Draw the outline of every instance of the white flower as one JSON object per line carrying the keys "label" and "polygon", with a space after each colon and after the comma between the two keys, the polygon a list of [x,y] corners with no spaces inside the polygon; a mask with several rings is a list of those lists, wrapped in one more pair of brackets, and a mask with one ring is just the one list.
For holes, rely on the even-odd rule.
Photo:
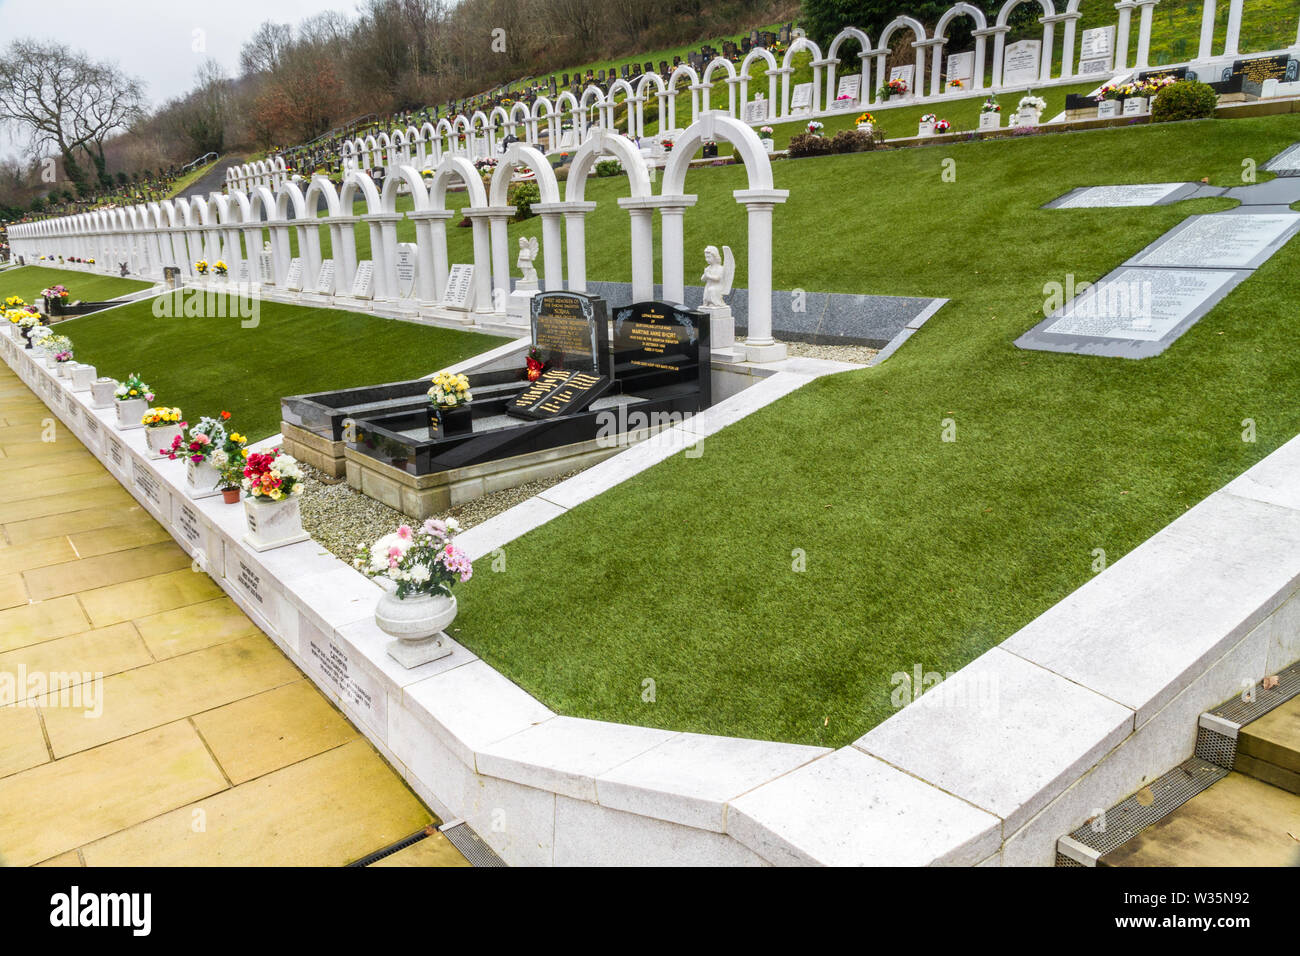
{"label": "white flower", "polygon": [[409,579],[418,584],[426,583],[430,579],[431,574],[428,568],[423,565],[418,565],[408,574]]}

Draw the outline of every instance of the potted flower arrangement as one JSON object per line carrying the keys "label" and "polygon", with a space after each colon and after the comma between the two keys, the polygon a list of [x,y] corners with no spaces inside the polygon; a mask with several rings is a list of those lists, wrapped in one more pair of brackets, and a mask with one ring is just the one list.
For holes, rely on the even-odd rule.
{"label": "potted flower arrangement", "polygon": [[661,139],[660,144],[665,153],[673,151],[674,144],[671,139]]}
{"label": "potted flower arrangement", "polygon": [[825,125],[821,121],[812,120],[807,125],[807,134],[814,136],[821,136]]}
{"label": "potted flower arrangement", "polygon": [[934,132],[937,134],[942,134],[950,131],[951,125],[949,121],[945,119],[937,119],[934,124]]}
{"label": "potted flower arrangement", "polygon": [[24,348],[32,350],[36,337],[36,329],[43,328],[39,315],[32,312],[23,312],[17,322],[18,329],[24,340]]}
{"label": "potted flower arrangement", "polygon": [[156,407],[150,409],[142,416],[141,421],[146,430],[145,434],[147,447],[152,458],[169,457],[175,439],[181,436],[186,424],[182,419],[181,409],[172,407]]}
{"label": "potted flower arrangement", "polygon": [[52,352],[57,373],[60,378],[68,378],[73,360],[73,346],[69,337],[65,335],[52,335],[46,339],[46,348]]}
{"label": "potted flower arrangement", "polygon": [[878,98],[886,100],[894,96],[904,96],[908,91],[908,85],[902,78],[893,78],[878,89]]}
{"label": "potted flower arrangement", "polygon": [[1034,95],[1031,91],[1021,98],[1017,106],[1016,125],[1022,127],[1030,127],[1039,125],[1042,113],[1047,107],[1046,101],[1042,97]]}
{"label": "potted flower arrangement", "polygon": [[834,103],[834,108],[838,110],[844,110],[852,107],[854,98],[851,94],[841,94],[836,96]]}
{"label": "potted flower arrangement", "polygon": [[216,277],[224,279],[228,276],[228,265],[222,260],[217,260],[213,266],[213,272]]}
{"label": "potted flower arrangement", "polygon": [[41,294],[46,302],[46,310],[52,314],[61,314],[61,306],[66,303],[70,295],[68,290],[63,285],[57,285],[44,289]]}
{"label": "potted flower arrangement", "polygon": [[950,91],[955,89],[958,90],[962,89],[964,86],[963,80],[959,78],[954,78],[948,82],[948,88]]}
{"label": "potted flower arrangement", "polygon": [[301,526],[299,499],[304,487],[302,473],[297,461],[277,448],[268,453],[249,453],[244,461],[242,485],[246,520],[249,532],[244,538],[245,543],[258,552],[306,540],[308,536]]}
{"label": "potted flower arrangement", "polygon": [[205,260],[201,259],[194,264],[194,268],[196,273],[201,276],[206,276],[209,270],[209,263]]}
{"label": "potted flower arrangement", "polygon": [[142,419],[149,405],[154,399],[154,394],[136,373],[132,372],[125,381],[117,385],[114,392],[118,430],[126,430],[143,427]]}
{"label": "potted flower arrangement", "polygon": [[874,129],[874,116],[869,112],[863,112],[857,117],[856,122],[857,129],[862,132],[871,133]]}
{"label": "potted flower arrangement", "polygon": [[932,113],[925,113],[920,119],[918,130],[918,137],[926,137],[934,135],[937,116]]}
{"label": "potted flower arrangement", "polygon": [[472,429],[472,414],[470,406],[472,395],[467,375],[443,371],[432,375],[432,386],[427,393],[430,399],[428,411],[428,428],[430,438],[441,438],[449,435],[469,433]]}
{"label": "potted flower arrangement", "polygon": [[23,309],[28,304],[20,297],[15,295],[7,297],[4,301],[4,308],[7,310],[16,310]]}
{"label": "potted flower arrangement", "polygon": [[1112,118],[1119,117],[1122,104],[1123,93],[1121,85],[1107,84],[1102,86],[1096,97],[1098,104],[1098,118]]}
{"label": "potted flower arrangement", "polygon": [[453,538],[460,528],[454,518],[443,521],[428,519],[416,529],[406,524],[368,546],[361,544],[353,566],[385,588],[375,610],[376,625],[398,640],[388,646],[388,653],[409,669],[452,652],[440,635],[456,617],[458,607],[451,590],[455,584],[468,581],[472,576],[472,564],[467,554],[454,545]]}
{"label": "potted flower arrangement", "polygon": [[237,433],[229,432],[221,450],[222,454],[213,453],[212,463],[219,469],[218,486],[222,494],[224,503],[235,504],[239,502],[242,492],[243,473],[249,453],[245,446],[247,438]]}
{"label": "potted flower arrangement", "polygon": [[764,126],[759,129],[758,134],[766,152],[770,154],[774,151],[774,129],[770,126]]}
{"label": "potted flower arrangement", "polygon": [[[167,457],[173,460],[183,460],[186,464],[186,490],[189,497],[197,499],[217,494],[221,483],[221,472],[229,457],[225,449],[227,441],[233,437],[242,446],[242,436],[228,434],[225,424],[232,415],[227,411],[222,411],[217,419],[205,416],[196,424],[190,427],[187,434],[178,434],[173,439]],[[241,467],[244,461],[239,455]]]}
{"label": "potted flower arrangement", "polygon": [[995,96],[991,95],[982,103],[979,124],[979,129],[983,131],[993,129],[999,129],[1001,124],[1001,107]]}
{"label": "potted flower arrangement", "polygon": [[47,343],[54,335],[53,331],[49,326],[42,324],[37,324],[30,329],[29,336],[35,350],[35,354],[42,365],[48,369],[54,365],[54,353]]}

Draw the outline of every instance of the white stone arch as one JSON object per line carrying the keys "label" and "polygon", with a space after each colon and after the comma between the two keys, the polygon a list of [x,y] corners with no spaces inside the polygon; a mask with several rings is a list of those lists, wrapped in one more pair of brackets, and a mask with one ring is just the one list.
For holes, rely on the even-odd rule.
{"label": "white stone arch", "polygon": [[[557,120],[557,110],[555,105],[547,96],[538,96],[534,101],[529,112],[528,122],[532,133],[530,141],[545,152],[552,152],[558,149],[559,140]],[[542,143],[540,123],[546,121],[546,143]]]}
{"label": "white stone arch", "polygon": [[273,258],[278,283],[281,276],[285,282],[293,259],[289,231],[292,227],[297,233],[299,256],[306,261],[305,275],[316,275],[320,266],[320,251],[318,225],[308,208],[301,187],[293,181],[285,181],[275,193],[276,209],[276,223],[271,227]]}
{"label": "white stone arch", "polygon": [[[382,204],[379,192],[372,178],[363,171],[357,171],[344,178],[339,194],[340,218],[348,220],[349,224],[359,221],[367,222],[370,238],[371,259],[375,278],[375,297],[387,297],[388,291],[385,280],[387,265],[379,217],[382,212]],[[352,261],[356,262],[355,237],[350,226],[342,231],[342,242],[347,246],[351,235]],[[355,215],[354,202],[358,194],[365,200],[366,212],[360,216]],[[355,268],[352,273],[345,276],[345,284],[341,288],[351,289],[355,278]]]}
{"label": "white stone arch", "polygon": [[707,112],[712,109],[711,98],[714,75],[719,69],[725,74],[723,78],[727,85],[728,97],[727,112],[735,116],[736,108],[736,98],[739,81],[736,70],[731,61],[724,57],[718,55],[707,63],[701,75],[702,111]]}
{"label": "white stone arch", "polygon": [[[1040,66],[1039,83],[1051,80],[1056,13],[1052,0],[1007,0],[1000,9],[996,20],[993,65],[993,86],[1002,87],[1004,52],[1011,12],[1024,3],[1037,4],[1043,11],[1042,23],[1044,28],[1040,53]],[[1117,30],[1115,67],[1120,70],[1121,49],[1127,54],[1127,29]],[[1125,27],[1128,21],[1125,16],[1122,23]],[[1121,48],[1121,41],[1126,45]]]}
{"label": "white stone arch", "polygon": [[[826,102],[833,102],[837,89],[837,73],[841,64],[840,49],[845,41],[852,40],[858,44],[859,48],[858,56],[861,73],[859,101],[863,103],[870,103],[874,94],[870,57],[874,49],[867,33],[855,27],[846,27],[835,36],[830,45],[826,54],[826,77],[825,92]],[[878,76],[876,83],[883,82]]]}
{"label": "white stone arch", "polygon": [[763,46],[754,46],[744,59],[739,70],[740,91],[739,98],[739,118],[744,119],[749,99],[750,70],[755,62],[761,60],[765,65],[768,84],[767,101],[768,107],[766,116],[761,122],[771,122],[776,120],[778,106],[777,95],[777,77],[781,75],[774,55]]}
{"label": "white stone arch", "polygon": [[747,207],[748,235],[748,333],[745,353],[749,361],[768,361],[784,357],[786,349],[773,339],[771,332],[772,263],[772,212],[775,205],[786,201],[788,191],[774,188],[771,163],[758,136],[747,124],[719,112],[706,115],[683,132],[665,167],[658,204],[661,212],[662,274],[663,296],[668,302],[684,303],[683,215],[686,208],[695,203],[695,197],[684,194],[685,178],[692,156],[704,141],[721,139],[730,142],[746,170],[749,188],[732,192],[735,198]]}
{"label": "white stone arch", "polygon": [[[594,127],[611,128],[607,124],[607,99],[603,90],[594,85],[589,85],[583,90],[579,103],[575,128],[578,133],[579,143],[584,142],[589,134],[589,130]],[[595,115],[594,122],[590,120],[589,110],[594,109]]]}
{"label": "white stone arch", "polygon": [[[790,100],[791,92],[790,79],[795,70],[794,58],[797,53],[805,51],[811,55],[811,63],[813,70],[813,112],[821,112],[820,95],[822,80],[822,73],[826,66],[826,62],[818,45],[808,37],[800,35],[794,38],[783,55],[779,72],[781,79],[780,115],[787,118],[790,113]],[[833,96],[828,96],[827,109],[833,101]]]}
{"label": "white stone arch", "polygon": [[973,89],[984,89],[984,80],[988,23],[983,11],[969,3],[957,2],[942,15],[935,28],[933,39],[930,90],[931,96],[943,93],[942,84],[943,55],[948,40],[947,31],[952,22],[963,16],[972,21],[976,45],[973,71],[974,75]]}
{"label": "white stone arch", "polygon": [[416,154],[413,158],[415,165],[423,171],[436,165],[441,152],[438,132],[433,123],[426,121],[420,127],[415,138],[416,148]]}
{"label": "white stone arch", "polygon": [[471,160],[485,157],[491,155],[491,135],[490,131],[491,123],[487,115],[480,110],[475,110],[469,121],[469,130],[468,155]]}
{"label": "white stone arch", "polygon": [[585,224],[584,217],[589,205],[585,201],[585,186],[590,173],[603,154],[612,153],[618,158],[629,181],[630,197],[619,201],[620,206],[628,210],[631,221],[631,252],[633,301],[645,301],[653,298],[653,201],[648,166],[640,151],[626,138],[613,131],[597,131],[579,149],[572,159],[565,187],[567,265],[568,269],[568,288],[573,291],[586,292]]}
{"label": "white stone arch", "polygon": [[508,223],[515,210],[508,203],[509,186],[515,170],[526,166],[533,171],[540,194],[539,210],[542,220],[542,244],[545,287],[552,291],[563,287],[563,276],[559,219],[560,191],[554,172],[543,154],[536,148],[523,143],[513,143],[507,150],[493,173],[488,191],[488,212],[492,261],[493,291],[503,304],[510,294]]}
{"label": "white stone arch", "polygon": [[925,28],[919,21],[909,16],[898,16],[889,23],[880,34],[876,72],[879,82],[883,85],[887,80],[886,58],[889,50],[889,42],[894,34],[902,30],[910,31],[914,37],[912,44],[915,54],[913,76],[913,81],[907,95],[912,96],[923,96],[925,80],[926,49],[924,45],[927,39]]}
{"label": "white stone arch", "polygon": [[653,87],[653,93],[656,97],[658,109],[657,116],[660,132],[663,133],[667,128],[668,107],[667,103],[669,98],[663,79],[656,73],[643,73],[635,84],[636,98],[637,125],[640,137],[645,135],[645,116],[644,105],[648,100],[647,89]]}
{"label": "white stone arch", "polygon": [[[676,67],[671,73],[667,82],[668,129],[674,130],[678,129],[676,110],[677,85],[679,80],[686,79],[691,95],[691,122],[695,121],[701,110],[700,94],[701,86],[698,74],[689,64],[683,63]],[[664,122],[661,114],[660,125],[660,133],[665,132]]]}
{"label": "white stone arch", "polygon": [[636,138],[639,134],[636,124],[635,107],[635,93],[632,86],[628,80],[620,78],[610,84],[606,100],[607,123],[605,128],[618,132],[616,117],[617,104],[616,96],[620,91],[624,94],[627,111],[627,136]]}
{"label": "white stone arch", "polygon": [[493,310],[491,273],[492,261],[489,230],[487,193],[478,170],[463,156],[448,154],[440,163],[428,187],[429,209],[420,215],[428,217],[431,226],[433,273],[436,299],[442,301],[449,270],[446,237],[446,223],[453,215],[446,207],[446,194],[449,185],[456,180],[464,184],[469,204],[464,213],[470,218],[473,232],[475,301],[475,313],[489,313]]}

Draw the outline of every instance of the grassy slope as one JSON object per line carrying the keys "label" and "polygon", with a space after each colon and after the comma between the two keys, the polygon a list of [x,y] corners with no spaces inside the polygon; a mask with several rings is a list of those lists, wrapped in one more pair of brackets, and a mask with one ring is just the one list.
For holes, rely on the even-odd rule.
{"label": "grassy slope", "polygon": [[[1041,317],[1044,282],[1097,278],[1189,215],[1231,205],[1218,199],[1163,208],[1049,211],[1040,204],[1078,185],[1209,178],[1223,184],[1239,181],[1242,156],[1264,160],[1300,137],[1300,117],[1155,126],[778,164],[778,182],[794,193],[778,217],[776,286],[950,296],[952,301],[891,361],[876,369],[826,378],[708,440],[698,460],[680,455],[509,545],[504,574],[484,563],[461,595],[460,640],[562,713],[689,730],[841,746],[891,714],[892,673],[958,669],[1086,581],[1098,547],[1113,561],[1300,430],[1294,303],[1300,296],[1300,243],[1292,242],[1162,356],[1141,362],[1018,351],[1010,342]],[[688,216],[688,248],[737,235],[720,194],[739,185],[734,170],[692,173],[705,213]],[[957,158],[958,182],[941,181],[940,160]],[[1258,444],[1241,442],[1242,419],[1258,422]],[[958,441],[941,442],[941,422],[956,420]],[[641,702],[646,678],[656,680],[657,703]],[[807,553],[807,572],[791,571],[794,549]],[[596,274],[611,271],[598,252]]]}
{"label": "grassy slope", "polygon": [[257,327],[245,329],[237,318],[154,318],[152,299],[99,314],[65,321],[58,329],[73,339],[77,359],[95,365],[99,373],[120,379],[135,370],[155,389],[158,402],[181,407],[191,420],[226,409],[233,413],[236,427],[255,440],[279,431],[279,400],[282,396],[412,378],[485,350],[505,340],[474,333],[428,327],[349,312],[262,302]]}
{"label": "grassy slope", "polygon": [[30,303],[35,302],[43,289],[56,284],[62,284],[70,291],[70,301],[105,301],[150,287],[152,283],[73,270],[28,266],[5,272],[0,281],[0,299],[13,295],[19,295]]}

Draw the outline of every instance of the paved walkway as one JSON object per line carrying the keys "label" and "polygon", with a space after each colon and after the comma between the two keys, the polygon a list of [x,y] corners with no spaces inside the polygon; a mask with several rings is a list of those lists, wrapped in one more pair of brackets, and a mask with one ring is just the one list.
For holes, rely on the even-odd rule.
{"label": "paved walkway", "polygon": [[[188,556],[68,431],[6,366],[0,364],[0,738],[0,865],[344,865],[389,845],[434,821],[430,812],[349,722],[204,573],[191,570]],[[468,865],[444,836],[437,834],[384,861],[385,865]]]}

